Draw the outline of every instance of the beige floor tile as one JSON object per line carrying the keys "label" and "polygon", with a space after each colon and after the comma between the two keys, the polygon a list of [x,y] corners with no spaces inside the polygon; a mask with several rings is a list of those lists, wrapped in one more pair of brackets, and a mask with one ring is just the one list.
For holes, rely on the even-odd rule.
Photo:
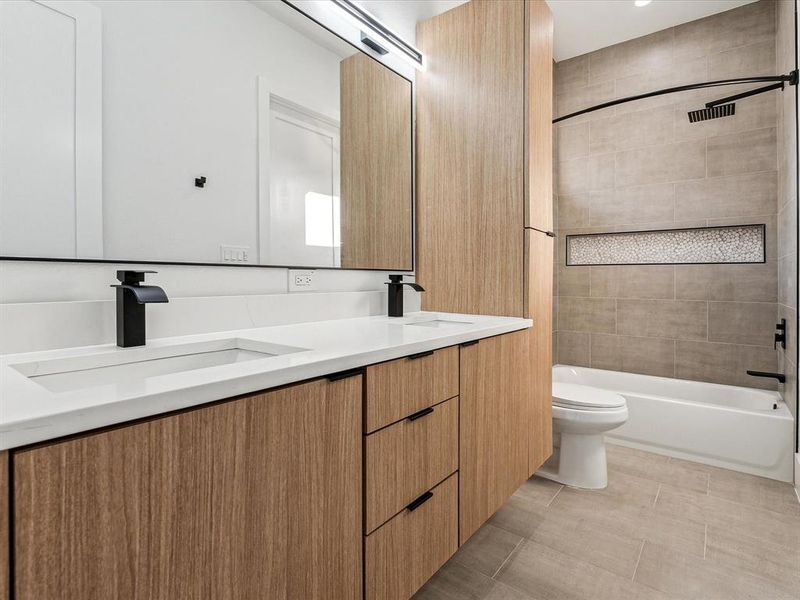
{"label": "beige floor tile", "polygon": [[684,519],[678,519],[659,514],[655,508],[650,508],[644,516],[639,535],[649,542],[655,543],[670,549],[699,557],[704,556],[706,528],[704,524],[698,523]]}
{"label": "beige floor tile", "polygon": [[543,545],[528,540],[501,570],[497,577],[499,581],[527,593],[538,600],[662,600],[669,597],[659,592],[634,583],[630,578],[621,577],[591,564],[574,558]]}
{"label": "beige floor tile", "polygon": [[484,600],[496,583],[492,579],[458,563],[451,559],[414,595],[412,600]]}
{"label": "beige floor tile", "polygon": [[740,570],[727,567],[670,550],[651,543],[646,543],[637,569],[634,581],[676,597],[692,600],[796,600],[796,596],[775,582],[753,576]]}
{"label": "beige floor tile", "polygon": [[478,530],[458,551],[453,560],[466,567],[490,577],[494,575],[523,539],[523,537],[487,523]]}
{"label": "beige floor tile", "polygon": [[659,490],[659,482],[616,471],[609,471],[608,477],[609,481],[608,487],[603,490],[584,490],[566,487],[555,497],[550,506],[575,506],[584,507],[588,505],[598,510],[623,510],[632,508],[649,507],[653,505]]}
{"label": "beige floor tile", "polygon": [[488,521],[489,525],[500,528],[517,535],[526,538],[533,534],[543,518],[546,507],[532,504],[524,499],[515,495],[510,498]]}
{"label": "beige floor tile", "polygon": [[536,600],[535,598],[500,582],[495,582],[495,585],[485,597],[484,600]]}
{"label": "beige floor tile", "polygon": [[523,497],[532,503],[544,506],[548,505],[552,500],[564,486],[563,485],[550,480],[534,476],[528,480],[513,494],[518,497]]}
{"label": "beige floor tile", "polygon": [[684,461],[672,461],[667,457],[611,444],[607,444],[608,467],[610,471],[619,472],[676,486],[703,492],[707,491],[709,478],[709,474],[702,469],[695,468],[694,463]]}
{"label": "beige floor tile", "polygon": [[547,509],[536,528],[530,536],[531,540],[592,564],[624,577],[632,578],[641,548],[642,540],[633,534],[620,532],[587,519],[575,518],[569,512],[556,509]]}
{"label": "beige floor tile", "polygon": [[789,514],[800,518],[800,506],[791,484],[723,469],[712,469],[710,473],[709,495],[778,512]]}
{"label": "beige floor tile", "polygon": [[655,508],[655,513],[679,520],[687,520],[724,528],[732,535],[743,535],[765,540],[784,546],[796,546],[800,537],[800,520],[787,515],[683,489],[662,485]]}
{"label": "beige floor tile", "polygon": [[683,552],[703,557],[705,542],[705,524],[685,519],[680,519],[659,513],[651,506],[622,505],[616,506],[607,503],[600,505],[593,505],[590,497],[579,502],[572,500],[566,501],[560,505],[551,507],[548,511],[561,513],[564,517],[576,521],[584,521],[599,529],[632,539],[647,540]]}
{"label": "beige floor tile", "polygon": [[535,477],[524,484],[417,595],[415,600],[646,600],[650,599],[763,600],[800,599],[800,522],[779,483],[704,465],[609,445],[609,488],[599,491],[580,490]]}
{"label": "beige floor tile", "polygon": [[708,526],[706,560],[715,563],[723,565],[777,582],[800,598],[800,538],[794,546],[784,546],[742,535],[732,535],[725,527]]}
{"label": "beige floor tile", "polygon": [[488,523],[523,537],[528,537],[538,524],[541,512],[556,498],[564,486],[555,482],[534,476],[523,484],[506,503],[494,514]]}

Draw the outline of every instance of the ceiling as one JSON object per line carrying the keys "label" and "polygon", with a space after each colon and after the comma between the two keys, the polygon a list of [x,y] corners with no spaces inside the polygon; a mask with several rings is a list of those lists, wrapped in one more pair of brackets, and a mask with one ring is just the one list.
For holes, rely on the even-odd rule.
{"label": "ceiling", "polygon": [[645,7],[637,8],[632,0],[547,0],[554,16],[554,59],[559,61],[684,23],[750,3],[756,0],[654,0]]}
{"label": "ceiling", "polygon": [[[546,0],[553,11],[555,25],[554,54],[556,62],[618,43],[750,3],[757,0],[653,0],[647,7],[635,8],[633,0]],[[465,2],[467,0],[355,0],[406,40],[414,44],[416,22],[437,15]]]}
{"label": "ceiling", "polygon": [[370,12],[407,42],[414,44],[416,37],[416,23],[447,11],[467,1],[468,0],[354,0],[360,5]]}

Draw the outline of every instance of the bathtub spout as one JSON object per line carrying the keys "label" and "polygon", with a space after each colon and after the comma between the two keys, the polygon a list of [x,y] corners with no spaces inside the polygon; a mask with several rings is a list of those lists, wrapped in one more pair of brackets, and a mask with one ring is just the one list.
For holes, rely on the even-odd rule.
{"label": "bathtub spout", "polygon": [[747,370],[747,374],[751,376],[758,377],[774,378],[780,383],[785,383],[785,375],[780,373],[765,372],[761,371]]}

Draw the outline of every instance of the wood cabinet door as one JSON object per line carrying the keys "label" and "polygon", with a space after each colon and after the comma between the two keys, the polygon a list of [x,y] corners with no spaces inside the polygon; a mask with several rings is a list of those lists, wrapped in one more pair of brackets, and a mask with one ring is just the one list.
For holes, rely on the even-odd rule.
{"label": "wood cabinet door", "polygon": [[553,16],[545,0],[526,0],[525,8],[526,62],[526,100],[527,126],[525,131],[526,164],[525,187],[526,198],[525,209],[525,226],[544,231],[553,231],[553,33]]}
{"label": "wood cabinet door", "polygon": [[463,4],[417,25],[417,44],[426,57],[426,69],[417,73],[416,99],[417,239],[417,281],[427,289],[421,300],[424,310],[515,316],[522,316],[525,135],[525,8],[522,0],[478,0]]}
{"label": "wood cabinet door", "polygon": [[415,510],[404,510],[365,539],[365,584],[367,600],[408,600],[458,550],[458,507],[457,474],[454,474],[429,491],[432,496]]}
{"label": "wood cabinet door", "polygon": [[407,419],[367,436],[365,442],[365,533],[370,533],[399,512],[410,503],[458,469],[458,397],[429,408],[430,414],[412,420]]}
{"label": "wood cabinet door", "polygon": [[460,543],[464,543],[506,500],[527,478],[529,465],[528,442],[530,431],[530,351],[529,330],[524,330],[482,340],[476,344],[461,347],[459,496],[460,502]]}
{"label": "wood cabinet door", "polygon": [[9,484],[9,458],[7,450],[0,453],[0,600],[8,600],[10,592],[9,582],[10,576],[9,553],[9,509],[8,502],[10,497]]}
{"label": "wood cabinet door", "polygon": [[529,475],[533,474],[547,459],[552,453],[552,395],[553,297],[554,239],[536,230],[526,230],[526,304],[528,311],[525,316],[534,320],[534,326],[528,331],[531,345],[531,380],[532,392],[529,406],[531,426],[529,433]]}
{"label": "wood cabinet door", "polygon": [[437,350],[430,355],[408,357],[369,366],[366,372],[366,432],[369,433],[407,417],[413,413],[458,395],[459,350],[457,346]]}
{"label": "wood cabinet door", "polygon": [[360,599],[362,591],[361,376],[333,382],[320,380],[14,453],[15,575],[16,598],[44,600],[139,599]]}

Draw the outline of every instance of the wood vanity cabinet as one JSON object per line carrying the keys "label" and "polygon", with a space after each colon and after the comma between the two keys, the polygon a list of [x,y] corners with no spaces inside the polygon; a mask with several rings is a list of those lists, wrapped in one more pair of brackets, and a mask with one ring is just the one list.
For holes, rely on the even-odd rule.
{"label": "wood vanity cabinet", "polygon": [[367,426],[365,432],[365,591],[368,600],[407,600],[454,554],[458,547],[459,394],[459,348],[455,346],[370,366],[366,370],[365,401]]}
{"label": "wood vanity cabinet", "polygon": [[14,491],[15,596],[18,600],[163,599],[358,599],[362,598],[362,376],[332,382],[322,379],[134,424],[14,452]]}
{"label": "wood vanity cabinet", "polygon": [[0,544],[0,600],[174,600],[261,600],[408,600],[530,475],[532,456],[538,456],[534,429],[537,407],[532,401],[531,330],[522,330],[368,366],[362,370],[302,383],[0,453],[0,540],[11,540],[11,546]]}
{"label": "wood vanity cabinet", "polygon": [[547,236],[538,231],[526,230],[526,241],[527,255],[531,263],[526,271],[526,288],[529,299],[525,316],[532,319],[535,324],[528,332],[530,347],[530,378],[532,393],[530,398],[532,421],[530,433],[529,464],[529,476],[533,474],[547,459],[553,451],[552,428],[552,378],[551,373],[553,361],[553,311],[552,302],[555,241],[553,237]]}
{"label": "wood vanity cabinet", "polygon": [[[552,174],[553,16],[545,0],[472,0],[417,25],[417,45],[426,57],[426,70],[417,73],[417,239],[418,257],[417,278],[426,288],[422,301],[423,310],[530,317],[535,321],[529,335],[528,364],[516,363],[531,375],[532,389],[528,475],[534,473],[552,452],[551,383],[553,236]],[[468,485],[462,473],[461,485]]]}
{"label": "wood vanity cabinet", "polygon": [[460,544],[464,543],[529,477],[529,457],[532,419],[530,353],[529,332],[525,330],[482,340],[478,343],[461,347],[460,404],[459,514],[460,518]]}
{"label": "wood vanity cabinet", "polygon": [[9,596],[10,579],[9,532],[9,455],[7,451],[2,451],[0,454],[0,600],[7,600]]}

